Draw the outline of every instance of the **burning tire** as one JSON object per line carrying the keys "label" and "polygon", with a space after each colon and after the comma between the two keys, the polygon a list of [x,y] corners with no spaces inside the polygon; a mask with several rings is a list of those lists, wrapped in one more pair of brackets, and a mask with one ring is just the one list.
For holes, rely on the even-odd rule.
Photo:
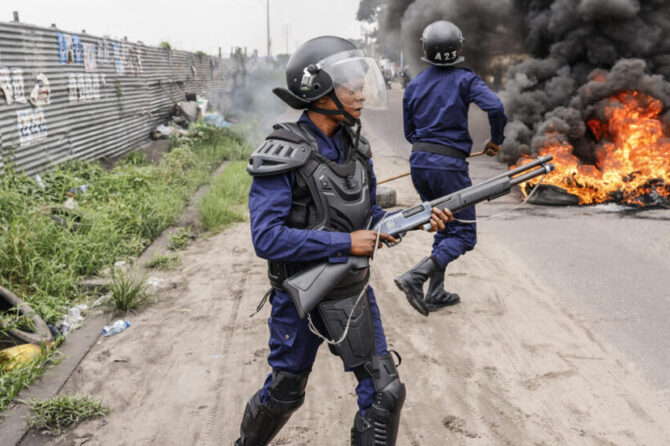
{"label": "burning tire", "polygon": [[32,321],[34,325],[34,331],[27,331],[19,329],[11,329],[8,332],[13,341],[19,344],[26,343],[30,343],[39,345],[42,343],[48,343],[53,341],[53,337],[47,325],[44,321],[28,304],[24,302],[8,290],[0,286],[0,311],[5,311],[17,307],[20,314],[28,316]]}

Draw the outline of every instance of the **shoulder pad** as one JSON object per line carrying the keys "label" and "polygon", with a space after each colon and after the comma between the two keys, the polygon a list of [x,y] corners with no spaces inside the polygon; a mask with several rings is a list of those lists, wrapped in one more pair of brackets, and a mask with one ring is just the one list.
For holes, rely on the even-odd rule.
{"label": "shoulder pad", "polygon": [[246,171],[253,176],[267,176],[285,173],[298,168],[306,164],[310,157],[312,149],[308,142],[303,139],[298,135],[283,128],[277,128],[250,156]]}
{"label": "shoulder pad", "polygon": [[371,147],[368,140],[362,136],[360,136],[359,142],[357,150],[363,157],[367,158],[371,158],[372,154],[371,151]]}

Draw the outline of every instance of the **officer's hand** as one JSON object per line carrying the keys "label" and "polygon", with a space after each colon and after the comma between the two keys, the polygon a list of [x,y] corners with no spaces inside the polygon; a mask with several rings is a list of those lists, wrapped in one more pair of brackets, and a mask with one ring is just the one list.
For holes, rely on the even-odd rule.
{"label": "officer's hand", "polygon": [[454,220],[453,215],[450,210],[446,208],[441,211],[437,208],[433,208],[433,213],[430,220],[431,228],[427,232],[434,232],[439,230],[443,230],[446,228],[446,224]]}
{"label": "officer's hand", "polygon": [[[375,244],[377,237],[377,232],[372,230],[359,230],[351,233],[351,255],[364,256],[372,256],[374,252]],[[385,233],[381,233],[378,248],[382,247],[382,241],[387,241],[393,243],[398,243],[397,239]]]}
{"label": "officer's hand", "polygon": [[489,156],[493,156],[497,155],[500,151],[501,150],[500,145],[496,144],[489,140],[486,144],[484,149],[484,153]]}

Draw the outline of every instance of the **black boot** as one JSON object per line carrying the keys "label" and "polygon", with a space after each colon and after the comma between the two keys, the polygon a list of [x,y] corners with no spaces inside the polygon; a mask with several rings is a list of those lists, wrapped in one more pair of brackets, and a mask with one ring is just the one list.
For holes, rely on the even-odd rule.
{"label": "black boot", "polygon": [[428,317],[429,311],[424,300],[423,284],[437,271],[437,265],[432,257],[426,257],[413,268],[405,273],[395,278],[395,283],[405,294],[410,305],[423,315]]}
{"label": "black boot", "polygon": [[271,396],[267,402],[262,403],[260,397],[260,390],[247,402],[240,429],[240,437],[235,441],[235,446],[266,446],[286,423],[294,411],[300,407],[304,400],[304,391],[309,373],[297,375],[281,371],[274,371],[269,390]]}
{"label": "black boot", "polygon": [[456,304],[460,302],[459,294],[447,292],[444,288],[444,278],[445,274],[444,271],[436,271],[430,279],[429,286],[425,299],[425,304],[428,311],[432,312],[444,307]]}

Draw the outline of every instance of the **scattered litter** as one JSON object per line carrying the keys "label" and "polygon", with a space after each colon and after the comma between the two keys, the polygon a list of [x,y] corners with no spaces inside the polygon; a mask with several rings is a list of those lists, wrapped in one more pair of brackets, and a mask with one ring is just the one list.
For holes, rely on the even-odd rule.
{"label": "scattered litter", "polygon": [[34,179],[38,186],[43,189],[46,187],[43,181],[43,180],[39,174],[34,175]]}
{"label": "scattered litter", "polygon": [[67,194],[67,198],[64,203],[63,207],[66,209],[71,210],[75,209],[78,205],[74,199],[73,193],[69,192]]}
{"label": "scattered litter", "polygon": [[66,336],[80,326],[83,322],[84,318],[82,314],[84,312],[90,308],[84,304],[80,304],[75,306],[68,309],[68,313],[65,316],[63,320],[58,323],[56,327],[62,336]]}
{"label": "scattered litter", "polygon": [[0,369],[10,370],[18,365],[30,362],[39,356],[42,351],[40,347],[34,344],[22,344],[2,350],[0,350]]}
{"label": "scattered litter", "polygon": [[177,104],[177,115],[185,120],[187,124],[196,121],[200,115],[200,107],[196,101],[183,101],[178,103]]}
{"label": "scattered litter", "polygon": [[85,193],[86,193],[89,187],[89,186],[85,184],[80,186],[67,190],[72,194]]}
{"label": "scattered litter", "polygon": [[221,354],[216,354],[211,356],[214,359],[222,359],[224,356]]}
{"label": "scattered litter", "polygon": [[173,123],[168,124],[170,125],[162,124],[158,125],[151,133],[151,137],[156,140],[157,139],[162,139],[170,137],[176,137],[181,135],[185,135],[189,132],[183,128]]}
{"label": "scattered litter", "polygon": [[231,126],[232,124],[231,122],[227,121],[223,115],[217,112],[205,114],[204,118],[206,122],[219,128],[226,128]]}
{"label": "scattered litter", "polygon": [[201,115],[205,115],[208,105],[209,101],[205,98],[199,95],[196,96],[196,101],[200,110]]}
{"label": "scattered litter", "polygon": [[123,331],[130,326],[130,321],[118,320],[112,325],[103,327],[102,332],[104,336],[109,336],[114,335]]}

